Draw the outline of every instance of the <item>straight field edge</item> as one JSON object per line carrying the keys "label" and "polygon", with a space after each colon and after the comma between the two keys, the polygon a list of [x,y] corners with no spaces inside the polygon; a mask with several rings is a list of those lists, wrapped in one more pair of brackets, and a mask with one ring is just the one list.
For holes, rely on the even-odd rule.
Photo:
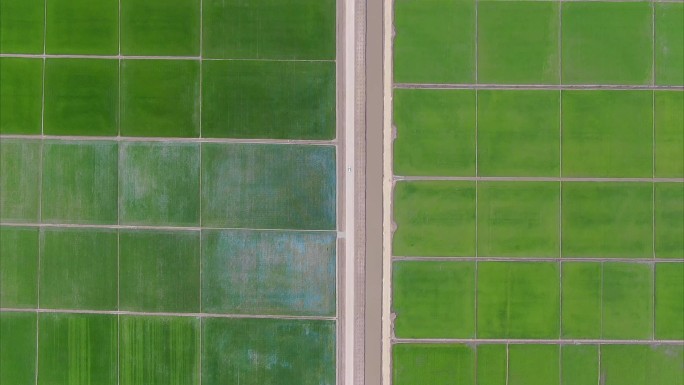
{"label": "straight field edge", "polygon": [[383,122],[383,176],[382,180],[383,186],[383,217],[382,290],[382,385],[391,385],[392,379],[391,357],[392,335],[391,292],[391,250],[392,228],[393,230],[392,215],[393,161],[392,163],[393,145],[392,108],[393,66],[393,38],[394,34],[393,23],[393,0],[384,0],[383,31],[383,105],[384,109]]}

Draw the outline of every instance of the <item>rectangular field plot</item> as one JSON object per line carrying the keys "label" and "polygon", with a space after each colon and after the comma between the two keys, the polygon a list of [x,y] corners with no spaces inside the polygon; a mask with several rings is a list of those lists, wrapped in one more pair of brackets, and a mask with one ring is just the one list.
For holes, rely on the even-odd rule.
{"label": "rectangular field plot", "polygon": [[475,184],[468,182],[449,182],[435,181],[433,182],[403,182],[397,183],[394,193],[394,202],[395,206],[394,219],[396,226],[393,243],[393,255],[418,256],[462,256],[474,254],[475,246],[475,234],[476,230],[475,221]]}
{"label": "rectangular field plot", "polygon": [[462,175],[475,175],[476,113],[476,93],[469,90],[399,90],[394,94],[395,113],[393,123],[396,130],[396,138],[394,142],[395,173],[399,175],[430,175],[439,176]]}
{"label": "rectangular field plot", "polygon": [[330,146],[262,145],[239,144],[204,144],[202,155],[202,225],[218,227],[315,230],[331,230],[335,228],[336,214],[336,189],[335,148]]}
{"label": "rectangular field plot", "polygon": [[204,61],[203,65],[202,104],[202,131],[205,137],[295,139],[310,139],[329,140],[335,138],[335,63],[331,62],[244,61]]}
{"label": "rectangular field plot", "polygon": [[228,230],[209,230],[202,233],[202,301],[203,311],[211,313],[296,315],[314,315],[331,316],[335,314],[335,289],[336,235],[332,232],[254,231]]}
{"label": "rectangular field plot", "polygon": [[119,383],[130,385],[143,383],[153,385],[198,385],[200,376],[200,324],[199,319],[188,317],[161,317],[126,316],[121,317],[119,338],[120,348],[120,362]]}
{"label": "rectangular field plot", "polygon": [[335,385],[342,374],[338,369],[337,321],[344,316],[338,297],[346,282],[338,257],[347,242],[338,213],[344,178],[338,182],[338,159],[343,159],[346,138],[336,111],[353,110],[336,81],[351,78],[344,63],[337,63],[337,39],[347,28],[337,11],[345,6],[336,0],[99,0],[0,0],[0,307],[0,384],[5,385],[204,385],[249,384]]}
{"label": "rectangular field plot", "polygon": [[392,311],[395,316],[395,335],[400,338],[472,338],[475,334],[476,275],[474,263],[468,262],[458,263],[438,262],[400,261],[393,265],[393,292]]}
{"label": "rectangular field plot", "polygon": [[[572,345],[528,344],[481,344],[474,346],[462,344],[436,344],[400,343],[392,347],[393,371],[393,384],[414,385],[427,383],[441,385],[453,384],[476,385],[503,385],[507,384],[526,385],[595,385],[599,383],[609,385],[681,385],[684,381],[681,366],[684,350],[681,345],[602,345],[588,344]],[[600,368],[597,364],[600,355],[602,364]]]}
{"label": "rectangular field plot", "polygon": [[2,363],[2,370],[0,370],[0,382],[4,384],[35,384],[36,344],[36,313],[22,313],[0,312],[0,334],[2,337],[0,340],[0,360]]}
{"label": "rectangular field plot", "polygon": [[[385,369],[392,377],[391,384],[564,385],[683,385],[684,303],[684,6],[681,1],[613,1],[385,0],[388,18],[384,48],[393,62],[385,61],[386,117],[384,132],[386,191],[391,191],[391,202],[384,207],[385,243],[383,274],[392,278],[383,284],[385,306],[384,319]],[[456,352],[474,350],[474,363]]]}
{"label": "rectangular field plot", "polygon": [[255,385],[272,384],[335,385],[335,322],[318,320],[231,319],[223,319],[215,318],[204,320],[202,339],[202,383],[206,385],[235,384]]}

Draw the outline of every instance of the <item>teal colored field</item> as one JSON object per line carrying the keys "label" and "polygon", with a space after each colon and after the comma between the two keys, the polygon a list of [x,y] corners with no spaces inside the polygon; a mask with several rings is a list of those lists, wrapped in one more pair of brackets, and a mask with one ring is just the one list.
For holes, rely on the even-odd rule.
{"label": "teal colored field", "polygon": [[202,304],[204,311],[212,313],[244,314],[305,315],[333,316],[336,312],[336,235],[330,232],[254,231],[234,230],[209,230],[202,233]]}
{"label": "teal colored field", "polygon": [[307,146],[259,144],[203,144],[202,149],[202,225],[212,227],[310,230],[333,230],[336,225],[336,189],[335,148],[331,146]]}
{"label": "teal colored field", "polygon": [[133,225],[157,225],[198,226],[200,216],[200,146],[195,143],[173,143],[137,142],[120,145],[120,192],[119,215],[121,223]]}

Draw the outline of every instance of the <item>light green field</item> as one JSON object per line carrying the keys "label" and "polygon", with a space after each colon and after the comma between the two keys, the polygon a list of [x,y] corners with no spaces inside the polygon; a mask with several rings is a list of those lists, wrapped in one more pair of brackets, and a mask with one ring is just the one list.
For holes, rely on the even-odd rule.
{"label": "light green field", "polygon": [[668,263],[666,264],[657,264],[655,270],[655,338],[659,339],[680,340],[684,340],[684,264],[680,263]]}
{"label": "light green field", "polygon": [[569,2],[562,4],[562,82],[566,84],[652,84],[653,40],[652,8],[650,4],[645,2]]}
{"label": "light green field", "polygon": [[562,185],[562,256],[567,257],[596,257],[647,258],[653,256],[653,188],[651,183],[621,183],[569,182]]}
{"label": "light green field", "polygon": [[477,299],[477,334],[479,338],[538,338],[553,339],[559,337],[560,301],[558,264],[542,262],[518,262],[514,263],[498,262],[480,262],[478,268]]}
{"label": "light green field", "polygon": [[475,385],[475,349],[465,345],[440,345],[418,344],[400,344],[394,346],[392,351],[393,367],[393,385],[414,385],[421,384],[444,385],[456,384],[463,385]]}
{"label": "light green field", "polygon": [[656,177],[684,178],[684,128],[684,110],[682,107],[684,104],[684,92],[663,91],[661,92],[657,91],[655,94],[655,109],[654,113],[655,119],[655,173]]}
{"label": "light green field", "polygon": [[558,183],[535,182],[480,182],[478,186],[478,257],[558,257],[560,249],[560,187]]}
{"label": "light green field", "polygon": [[603,264],[588,262],[573,262],[562,264],[562,338],[586,338],[597,339],[601,337]]}
{"label": "light green field", "polygon": [[474,175],[476,158],[475,152],[476,134],[476,96],[473,90],[397,90],[394,96],[394,117],[393,124],[397,131],[394,143],[394,172],[398,175],[426,175],[441,176]]}
{"label": "light green field", "polygon": [[399,338],[472,338],[475,334],[475,264],[470,262],[457,263],[441,262],[403,261],[393,263],[393,287],[392,312],[395,318],[394,333]]}
{"label": "light green field", "polygon": [[[573,345],[527,344],[484,344],[473,346],[458,344],[434,344],[402,343],[393,345],[393,383],[404,385],[434,384],[439,385],[455,384],[464,385],[594,385],[598,383],[609,385],[680,385],[684,383],[684,375],[681,369],[683,351],[682,346],[652,345],[595,345],[591,344]],[[602,364],[599,371],[598,363],[600,354]]]}
{"label": "light green field", "polygon": [[477,142],[478,174],[482,176],[538,176],[551,177],[558,176],[560,172],[560,118],[559,91],[519,90],[480,90],[478,94],[478,106],[477,113],[478,133]]}
{"label": "light green field", "polygon": [[684,184],[680,183],[660,183],[655,186],[655,252],[657,257],[662,258],[684,258],[684,229],[684,188]]}
{"label": "light green field", "polygon": [[508,368],[508,379],[507,383],[510,385],[559,385],[560,375],[560,367],[559,363],[560,347],[557,345],[509,345]]}
{"label": "light green field", "polygon": [[545,1],[536,2],[530,1],[479,1],[478,9],[478,81],[482,83],[495,84],[558,84],[560,80],[560,68],[559,23],[558,10],[560,3]]}
{"label": "light green field", "polygon": [[599,346],[595,345],[563,345],[561,348],[561,385],[569,384],[582,385],[595,385],[599,376]]}
{"label": "light green field", "polygon": [[602,298],[602,312],[601,316],[602,332],[601,337],[605,339],[650,339],[653,335],[653,267],[645,264],[606,263],[603,265],[602,280],[603,291]]}
{"label": "light green field", "polygon": [[655,61],[656,65],[655,82],[659,85],[684,85],[684,47],[684,35],[682,32],[684,29],[684,4],[680,3],[664,3],[655,5]]}
{"label": "light green field", "polygon": [[570,177],[651,177],[653,173],[653,94],[649,91],[608,91],[564,91],[562,97],[563,108],[562,121],[563,132],[562,139],[562,176]]}
{"label": "light green field", "polygon": [[394,26],[395,34],[393,50],[394,54],[393,73],[395,83],[472,83],[475,79],[475,0],[399,0],[394,3]]}
{"label": "light green field", "polygon": [[401,182],[396,184],[394,194],[394,208],[393,219],[397,226],[393,238],[393,255],[404,256],[464,256],[473,255],[475,250],[475,184],[470,182],[430,181],[428,182]]}

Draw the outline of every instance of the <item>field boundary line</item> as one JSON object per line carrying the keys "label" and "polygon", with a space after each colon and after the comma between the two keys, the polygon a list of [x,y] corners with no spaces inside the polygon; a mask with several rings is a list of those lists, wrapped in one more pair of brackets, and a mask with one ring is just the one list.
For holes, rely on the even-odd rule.
{"label": "field boundary line", "polygon": [[478,90],[617,90],[667,90],[680,91],[684,90],[684,86],[652,85],[607,85],[591,84],[581,85],[559,84],[512,84],[508,85],[500,84],[453,84],[421,83],[394,83],[393,88],[396,89],[460,89],[467,90],[471,89]]}
{"label": "field boundary line", "polygon": [[684,340],[657,340],[653,339],[643,340],[623,340],[601,339],[442,339],[438,338],[432,339],[419,339],[395,338],[391,340],[393,345],[400,344],[472,344],[477,345],[498,344],[521,345],[537,344],[540,345],[665,345],[684,346]]}
{"label": "field boundary line", "polygon": [[477,182],[479,181],[500,182],[614,182],[637,183],[684,183],[684,178],[665,178],[643,177],[626,177],[622,178],[614,177],[511,177],[504,176],[500,177],[470,176],[466,177],[452,176],[394,176],[394,181],[469,181]]}
{"label": "field boundary line", "polygon": [[651,264],[658,263],[683,263],[684,259],[678,258],[620,258],[598,257],[459,257],[447,256],[441,257],[437,256],[433,257],[409,256],[393,256],[392,261],[415,261],[436,262],[440,261],[451,262],[473,262],[477,261],[482,262],[546,262],[550,263],[561,262],[593,262],[597,263],[602,262],[633,263]]}
{"label": "field boundary line", "polygon": [[36,140],[42,139],[47,140],[70,141],[110,141],[136,143],[145,142],[159,142],[188,143],[215,143],[238,144],[262,144],[285,145],[304,145],[327,146],[333,146],[338,143],[337,139],[331,140],[282,139],[267,139],[217,138],[195,137],[191,138],[173,137],[137,137],[115,136],[71,136],[49,135],[25,135],[5,134],[0,136],[0,140],[11,139]]}
{"label": "field boundary line", "polygon": [[176,56],[162,55],[158,56],[140,55],[90,55],[68,54],[30,54],[8,53],[2,53],[0,58],[24,58],[47,59],[89,59],[112,60],[179,60],[202,61],[243,61],[266,62],[311,62],[336,63],[336,59],[264,59],[242,58],[203,58],[200,52],[200,56]]}
{"label": "field boundary line", "polygon": [[1,221],[0,226],[13,227],[28,227],[51,228],[97,229],[126,230],[148,230],[171,231],[204,231],[208,230],[213,231],[271,231],[294,232],[317,232],[326,233],[324,232],[334,233],[339,232],[336,230],[310,229],[283,229],[251,228],[209,227],[204,226],[200,227],[194,226],[157,226],[135,225],[119,225],[113,224],[109,225],[99,224],[62,224],[40,223],[3,222]]}
{"label": "field boundary line", "polygon": [[0,308],[0,312],[29,313],[36,313],[41,314],[45,313],[54,314],[93,314],[100,315],[133,316],[166,317],[212,318],[256,319],[270,319],[293,320],[311,320],[336,321],[336,316],[294,315],[277,315],[255,314],[233,314],[193,312],[189,313],[165,312],[124,311],[122,310],[96,310],[74,309],[56,309],[34,308]]}

